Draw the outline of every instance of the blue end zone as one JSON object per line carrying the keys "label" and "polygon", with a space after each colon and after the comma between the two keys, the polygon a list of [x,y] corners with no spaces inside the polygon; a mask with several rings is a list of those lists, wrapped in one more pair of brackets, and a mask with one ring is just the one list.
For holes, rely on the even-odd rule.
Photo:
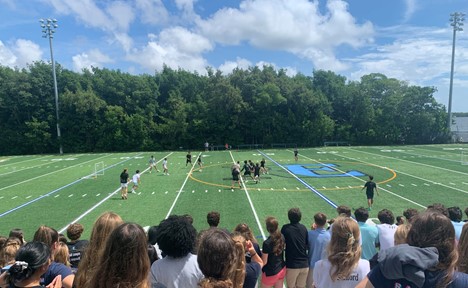
{"label": "blue end zone", "polygon": [[297,175],[312,177],[319,178],[344,177],[357,177],[364,176],[367,175],[359,171],[353,170],[347,171],[343,173],[343,172],[338,169],[334,169],[339,165],[328,163],[324,163],[322,164],[318,164],[288,165],[286,166],[288,170]]}

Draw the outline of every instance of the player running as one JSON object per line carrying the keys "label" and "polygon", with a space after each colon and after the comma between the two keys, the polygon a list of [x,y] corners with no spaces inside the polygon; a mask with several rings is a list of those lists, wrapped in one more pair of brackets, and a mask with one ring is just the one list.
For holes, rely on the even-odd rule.
{"label": "player running", "polygon": [[128,170],[126,167],[120,175],[120,178],[121,194],[122,199],[127,199],[128,183],[129,174],[128,176]]}
{"label": "player running", "polygon": [[190,150],[186,156],[186,167],[189,163],[192,164],[192,156]]}
{"label": "player running", "polygon": [[168,170],[167,162],[167,158],[164,158],[163,163],[162,161],[163,171],[164,175],[169,175]]}
{"label": "player running", "polygon": [[200,154],[197,159],[197,163],[199,167],[199,171],[202,172],[203,165],[202,161],[202,157]]}
{"label": "player running", "polygon": [[368,211],[371,211],[372,209],[374,194],[374,189],[377,193],[378,196],[379,194],[379,190],[378,192],[377,186],[375,182],[373,182],[373,176],[371,175],[369,175],[369,181],[367,181],[361,191],[365,189],[366,187],[366,193],[368,205]]}
{"label": "player running", "polygon": [[136,171],[132,178],[133,185],[131,193],[136,194],[136,190],[139,188],[139,184],[141,183],[140,171],[138,170],[136,170]]}
{"label": "player running", "polygon": [[149,172],[150,174],[153,168],[158,172],[160,171],[158,170],[156,165],[156,161],[153,155],[152,155],[149,160]]}

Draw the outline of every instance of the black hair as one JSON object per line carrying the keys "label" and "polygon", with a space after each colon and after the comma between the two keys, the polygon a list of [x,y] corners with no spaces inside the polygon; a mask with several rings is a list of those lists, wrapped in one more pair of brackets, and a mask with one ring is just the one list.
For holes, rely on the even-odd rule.
{"label": "black hair", "polygon": [[454,207],[450,207],[448,208],[448,212],[450,220],[456,222],[460,222],[462,219],[462,211],[459,207],[455,206]]}
{"label": "black hair", "polygon": [[417,216],[419,212],[415,209],[414,208],[410,208],[408,209],[407,209],[403,211],[403,216],[408,220],[406,221],[411,222],[413,218],[413,217]]}
{"label": "black hair", "polygon": [[150,226],[147,233],[148,238],[148,242],[153,245],[155,245],[157,241],[156,240],[157,233],[158,227],[159,226]]}
{"label": "black hair", "polygon": [[290,208],[288,212],[288,218],[291,223],[291,224],[295,224],[300,222],[301,220],[302,214],[299,208]]}
{"label": "black hair", "polygon": [[136,173],[139,173],[141,171],[137,170],[136,169]]}
{"label": "black hair", "polygon": [[8,271],[9,275],[9,280],[10,284],[24,280],[30,278],[36,271],[38,269],[49,261],[51,254],[50,248],[46,244],[42,242],[37,241],[33,241],[27,243],[19,249],[15,258],[16,262],[10,267]]}
{"label": "black hair", "polygon": [[207,223],[208,223],[210,227],[217,227],[219,225],[220,219],[220,213],[216,211],[212,211],[207,214]]}
{"label": "black hair", "polygon": [[372,175],[368,175],[370,180],[372,181],[374,177]]}
{"label": "black hair", "polygon": [[185,256],[194,250],[195,242],[197,233],[195,229],[185,216],[172,215],[160,223],[157,230],[156,240],[160,249],[167,255],[176,258],[180,258]]}
{"label": "black hair", "polygon": [[368,210],[362,207],[361,207],[357,209],[356,209],[354,213],[355,217],[358,222],[365,222],[367,221],[369,217],[369,213]]}
{"label": "black hair", "polygon": [[379,211],[378,216],[379,221],[383,224],[394,224],[395,220],[394,216],[392,212],[393,211],[391,211],[387,209],[382,209],[384,210]]}
{"label": "black hair", "polygon": [[433,204],[428,206],[427,209],[428,210],[435,210],[444,215],[448,217],[449,217],[449,213],[448,210],[443,204],[439,203],[435,203]]}

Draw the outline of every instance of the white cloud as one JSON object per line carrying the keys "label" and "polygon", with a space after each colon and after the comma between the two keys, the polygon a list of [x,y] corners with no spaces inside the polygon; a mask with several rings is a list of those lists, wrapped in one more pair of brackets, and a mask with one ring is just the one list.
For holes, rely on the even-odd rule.
{"label": "white cloud", "polygon": [[162,31],[158,37],[153,34],[148,35],[149,41],[146,46],[141,49],[134,49],[127,57],[128,60],[138,63],[147,70],[151,71],[156,70],[161,70],[164,64],[175,69],[182,68],[189,71],[197,71],[204,74],[209,63],[203,58],[202,54],[213,49],[213,47],[209,40],[182,27],[173,27]]}
{"label": "white cloud", "polygon": [[86,53],[82,53],[78,55],[73,56],[72,58],[73,62],[74,70],[78,71],[82,71],[84,69],[91,69],[91,67],[103,67],[105,63],[106,64],[108,63],[112,63],[113,61],[110,57],[106,55],[99,50],[97,49],[93,49]]}
{"label": "white cloud", "polygon": [[133,9],[130,5],[120,1],[116,1],[110,3],[106,10],[110,17],[117,26],[117,31],[128,31],[130,25],[133,21],[135,17]]}
{"label": "white cloud", "polygon": [[322,15],[319,10],[317,1],[297,0],[293,1],[283,0],[243,0],[238,9],[228,8],[221,9],[208,19],[204,20],[198,20],[197,24],[202,34],[211,39],[222,44],[237,45],[247,42],[256,47],[264,49],[286,51],[307,59],[313,62],[317,68],[333,69],[337,71],[345,69],[348,67],[334,57],[334,48],[344,44],[356,48],[372,41],[373,27],[369,21],[359,26],[349,12],[347,3],[340,0],[328,0],[327,5],[328,14]]}
{"label": "white cloud", "polygon": [[219,70],[225,75],[229,74],[236,68],[244,69],[245,70],[249,68],[252,64],[249,60],[242,58],[237,57],[236,61],[226,61],[222,64],[219,66],[218,70]]}
{"label": "white cloud", "polygon": [[5,46],[1,40],[0,43],[0,65],[11,67],[23,68],[35,61],[40,61],[42,57],[42,52],[39,46],[35,43],[31,41],[22,39],[18,39],[9,47]]}
{"label": "white cloud", "polygon": [[136,6],[141,14],[140,22],[144,23],[153,24],[163,24],[169,22],[169,14],[162,1],[160,0],[136,0]]}
{"label": "white cloud", "polygon": [[411,19],[411,18],[417,9],[417,5],[416,0],[404,0],[406,8],[404,15],[404,22],[406,22]]}

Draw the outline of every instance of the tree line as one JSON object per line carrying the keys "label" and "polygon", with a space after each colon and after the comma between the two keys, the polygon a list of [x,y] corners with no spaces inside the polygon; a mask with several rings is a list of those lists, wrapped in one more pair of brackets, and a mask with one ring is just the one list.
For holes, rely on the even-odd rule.
{"label": "tree line", "polygon": [[[204,143],[223,145],[252,144],[295,143],[299,146],[321,146],[326,141],[345,141],[357,145],[417,144],[448,142],[449,134],[446,126],[447,113],[444,106],[436,102],[434,96],[435,88],[415,86],[380,74],[365,75],[358,81],[349,81],[344,77],[330,71],[316,70],[311,77],[300,74],[291,77],[282,69],[276,70],[270,66],[235,69],[231,74],[225,75],[208,67],[206,75],[166,67],[152,75],[134,75],[116,70],[94,68],[77,73],[57,65],[60,123],[64,153],[114,151],[148,151],[168,149],[202,149]],[[2,131],[0,155],[48,153],[57,153],[59,145],[56,132],[55,101],[51,66],[44,62],[36,62],[23,69],[16,69],[0,66],[0,112]]]}

